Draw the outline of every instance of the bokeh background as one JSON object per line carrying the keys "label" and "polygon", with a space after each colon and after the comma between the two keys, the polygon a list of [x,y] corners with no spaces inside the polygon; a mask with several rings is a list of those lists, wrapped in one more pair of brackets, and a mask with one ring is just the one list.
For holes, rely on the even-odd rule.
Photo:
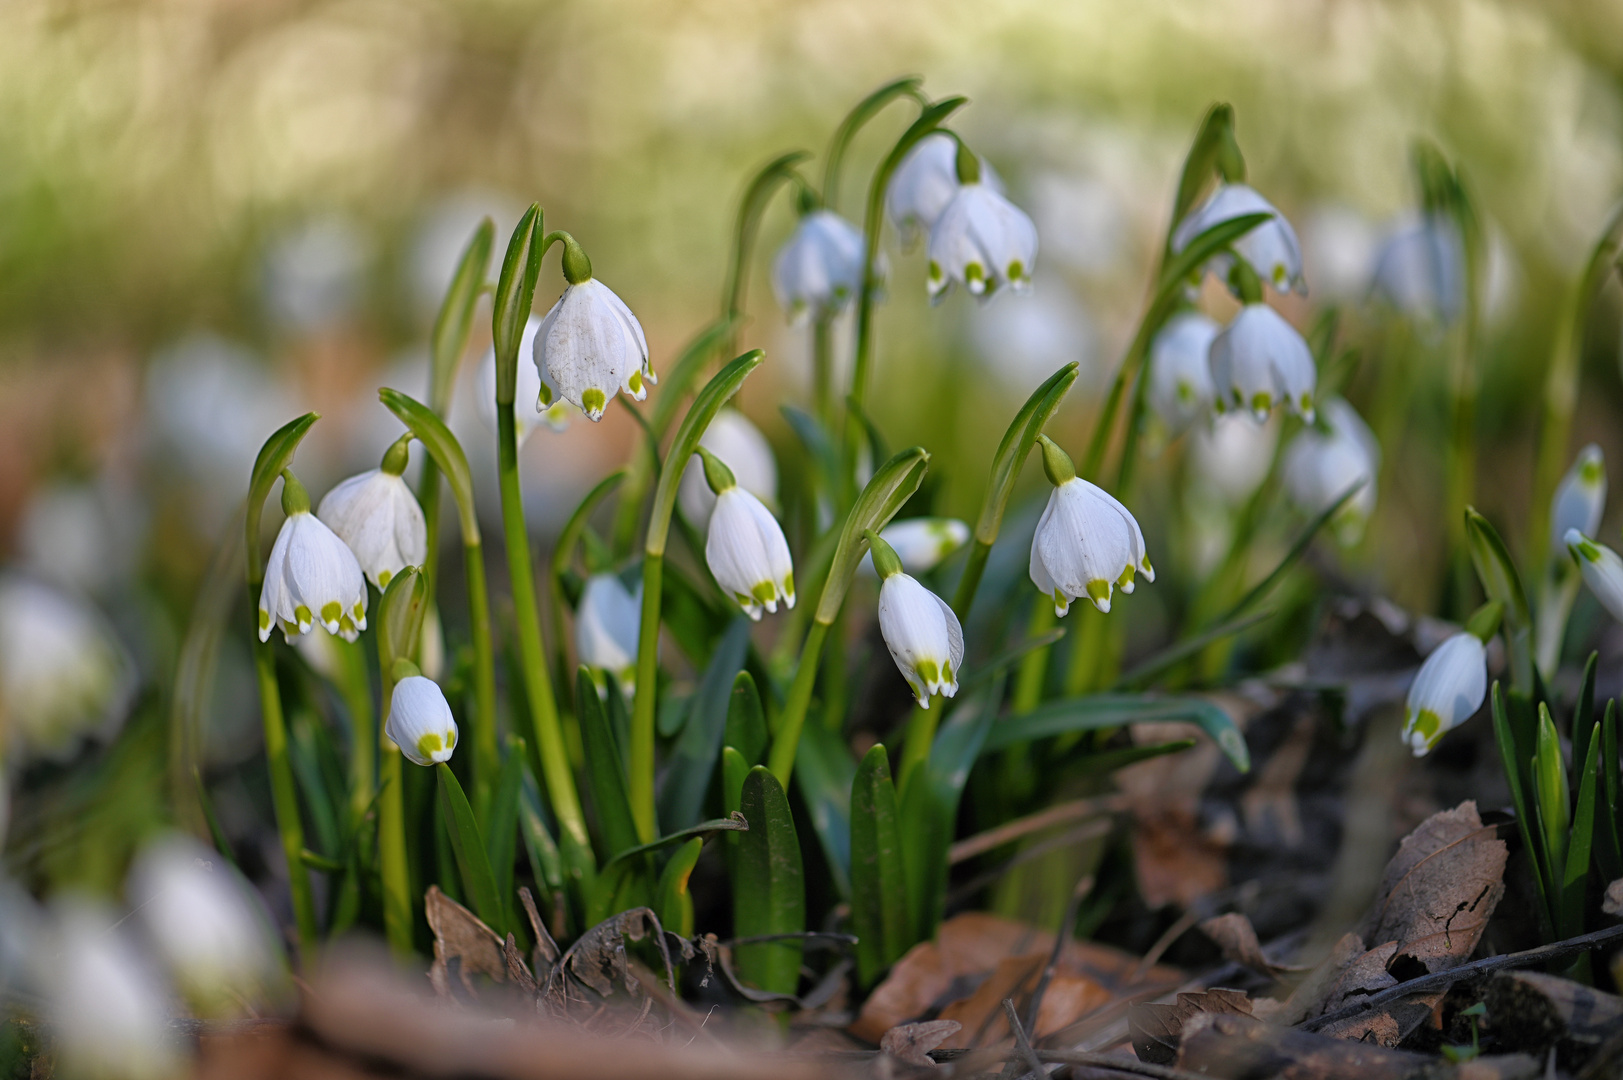
{"label": "bokeh background", "polygon": [[[1561,299],[1623,187],[1623,5],[1575,0],[1205,0],[1199,3],[1018,0],[505,2],[208,0],[11,0],[0,7],[0,552],[6,564],[85,593],[112,626],[151,720],[130,735],[146,750],[99,760],[82,789],[64,785],[46,818],[65,821],[76,797],[107,819],[76,818],[73,844],[30,839],[45,876],[114,884],[129,835],[164,810],[164,737],[187,621],[263,437],[307,408],[324,415],[299,457],[312,493],[375,462],[399,429],[375,398],[381,384],[424,393],[427,331],[461,245],[482,214],[496,218],[499,243],[532,199],[587,246],[597,271],[641,316],[658,368],[716,314],[736,197],[749,171],[783,149],[821,150],[842,113],[877,83],[918,72],[932,95],[968,94],[958,131],[994,164],[1042,237],[1036,290],[980,306],[961,294],[930,308],[920,259],[891,248],[894,271],[879,319],[874,416],[895,446],[920,441],[936,454],[937,510],[973,518],[987,458],[1011,412],[1040,379],[1073,358],[1084,370],[1054,429],[1079,444],[1139,315],[1188,141],[1212,101],[1233,102],[1252,183],[1291,217],[1303,239],[1310,296],[1285,305],[1302,328],[1329,303],[1368,328],[1370,269],[1381,241],[1416,208],[1409,147],[1425,137],[1459,162],[1487,219],[1490,250],[1482,366],[1479,505],[1519,544],[1532,476],[1539,401]],[[1446,365],[1421,346],[1397,358],[1418,365],[1384,460],[1380,507],[1364,543],[1335,557],[1343,580],[1425,611],[1435,604],[1445,551],[1438,505],[1447,417]],[[792,442],[775,406],[808,397],[809,341],[773,303],[766,268],[794,218],[781,198],[765,219],[743,342],[769,350],[741,403],[780,447]],[[637,429],[618,408],[600,423],[531,438],[522,462],[530,524],[543,545],[587,487],[625,458]],[[1623,462],[1616,284],[1607,284],[1588,327],[1574,447],[1592,439]],[[245,640],[223,641],[208,716],[209,761],[245,760],[258,739]],[[897,109],[864,132],[848,164],[838,209],[857,219],[867,174],[906,120]],[[493,450],[462,386],[454,419],[484,478],[493,479]],[[217,793],[222,815],[247,814],[263,792]],[[1147,493],[1149,535],[1179,509]],[[1364,370],[1379,364],[1380,332],[1365,334]],[[550,263],[538,294],[548,300],[562,284]],[[477,324],[469,369],[488,336]]]}

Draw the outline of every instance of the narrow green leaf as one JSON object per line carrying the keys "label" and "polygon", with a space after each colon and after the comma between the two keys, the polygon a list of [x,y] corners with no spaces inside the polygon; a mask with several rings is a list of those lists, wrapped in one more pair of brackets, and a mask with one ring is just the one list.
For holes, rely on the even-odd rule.
{"label": "narrow green leaf", "polygon": [[1184,249],[1167,260],[1158,283],[1155,299],[1151,308],[1152,313],[1164,309],[1168,302],[1178,296],[1208,261],[1257,227],[1273,219],[1276,215],[1267,211],[1242,215],[1219,222],[1194,237]]}
{"label": "narrow green leaf", "polygon": [[318,722],[306,709],[296,709],[290,718],[290,759],[312,830],[324,855],[335,856],[341,845],[341,833],[337,808],[348,803],[345,791],[329,792],[318,762],[312,729]]}
{"label": "narrow green leaf", "polygon": [[500,936],[506,933],[507,922],[481,834],[462,788],[447,763],[440,762],[435,767],[439,783],[439,804],[463,884],[475,913]]}
{"label": "narrow green leaf", "polygon": [[731,812],[729,817],[707,820],[622,852],[606,865],[605,870],[616,865],[654,852],[674,844],[695,838],[704,839],[716,833],[739,833],[748,831],[748,825],[741,813]]}
{"label": "narrow green leaf", "polygon": [[1584,910],[1589,869],[1593,850],[1600,739],[1591,739],[1579,779],[1578,795],[1567,844],[1562,889],[1560,934],[1564,939],[1583,934]]}
{"label": "narrow green leaf", "polygon": [[504,256],[493,298],[492,312],[493,346],[497,361],[497,402],[513,402],[515,389],[517,355],[523,330],[530,314],[543,246],[542,237],[542,214],[538,204],[531,204],[514,229]]}
{"label": "narrow green leaf", "polygon": [[1567,840],[1571,819],[1571,796],[1559,738],[1546,707],[1542,703],[1539,707],[1539,722],[1537,746],[1533,764],[1534,783],[1539,813],[1545,836],[1545,847],[1549,860],[1552,882],[1559,884],[1565,877],[1564,870]]}
{"label": "narrow green leaf", "polygon": [[997,539],[1005,512],[1022,468],[1039,435],[1079,376],[1079,362],[1073,361],[1060,368],[1033,391],[1006,429],[993,458],[988,487],[976,525],[974,537],[989,545]]}
{"label": "narrow green leaf", "polygon": [[379,639],[380,656],[416,660],[427,603],[427,582],[419,567],[406,567],[391,579],[379,602],[376,616]]}
{"label": "narrow green leaf", "polygon": [[567,569],[573,557],[574,550],[586,527],[588,518],[595,509],[626,477],[626,469],[622,468],[612,472],[591,489],[576,507],[557,536],[552,553],[550,568],[554,577],[560,577]]}
{"label": "narrow green leaf", "polygon": [[1237,616],[1165,648],[1140,662],[1117,679],[1114,689],[1124,689],[1144,684],[1155,676],[1203,650],[1209,645],[1236,635],[1271,618],[1274,613],[1270,610]]}
{"label": "narrow green leaf", "polygon": [[1534,865],[1534,881],[1539,899],[1537,907],[1543,939],[1556,940],[1548,886],[1548,866],[1543,854],[1544,846],[1542,833],[1535,828],[1536,810],[1530,799],[1519,762],[1523,760],[1516,738],[1509,709],[1499,682],[1495,680],[1491,689],[1492,714],[1495,736],[1511,795],[1523,844]]}
{"label": "narrow green leaf", "polygon": [[1140,746],[1130,746],[1089,754],[1076,759],[1070,767],[1091,774],[1105,774],[1138,762],[1190,749],[1198,744],[1198,740],[1190,738],[1170,741],[1166,743]]}
{"label": "narrow green leaf", "polygon": [[1067,632],[1066,627],[1056,627],[1026,639],[1012,648],[1008,649],[982,664],[966,670],[959,680],[959,692],[980,685],[988,679],[1004,673],[1017,661],[1034,651],[1054,644],[1065,637]]}
{"label": "narrow green leaf", "polygon": [[[747,775],[742,790],[741,809],[751,828],[740,836],[734,880],[734,935],[740,939],[805,931],[805,898],[801,854],[789,804],[781,785],[767,768],[757,765]],[[798,987],[803,945],[798,939],[739,945],[734,953],[740,978],[759,989],[792,996]]]}
{"label": "narrow green leaf", "polygon": [[859,984],[868,986],[913,943],[908,894],[901,857],[901,838],[895,791],[884,745],[877,744],[862,758],[850,794],[852,917],[857,938],[856,955]]}
{"label": "narrow green leaf", "polygon": [[1600,866],[1608,883],[1623,876],[1623,841],[1619,835],[1619,763],[1616,730],[1616,699],[1608,701],[1600,727],[1601,757],[1601,778],[1603,782],[1600,786],[1602,828],[1597,853]]}
{"label": "narrow green leaf", "polygon": [[[722,765],[723,775],[722,784],[723,806],[728,815],[741,814],[743,784],[751,766],[733,746],[724,746],[722,754]],[[739,834],[730,831],[723,837],[730,875],[736,875],[739,840]]]}
{"label": "narrow green leaf", "polygon": [[523,778],[524,740],[510,736],[507,753],[489,812],[486,853],[496,881],[497,892],[512,925],[512,904],[508,898],[514,895],[513,883]]}
{"label": "narrow green leaf", "polygon": [[730,627],[715,649],[690,703],[688,719],[671,751],[659,802],[661,820],[667,829],[684,829],[699,819],[724,739],[735,678],[741,674],[749,641],[750,620],[741,614],[735,616]]}
{"label": "narrow green leaf", "polygon": [[723,316],[707,326],[687,344],[677,358],[661,376],[658,395],[651,409],[650,426],[661,439],[667,432],[688,386],[704,367],[711,353],[720,346],[728,333],[736,326],[737,320]]}
{"label": "narrow green leaf", "polygon": [[1466,527],[1472,563],[1488,599],[1500,601],[1505,606],[1505,617],[1512,630],[1529,627],[1531,620],[1527,595],[1513,560],[1501,536],[1489,521],[1473,508],[1466,509]]}
{"label": "narrow green leaf", "polygon": [[1301,532],[1274,569],[1252,588],[1221,617],[1216,621],[1218,626],[1233,622],[1242,615],[1255,603],[1265,596],[1273,586],[1307,551],[1314,537],[1363,486],[1361,480],[1347,489],[1343,494],[1311,520]]}
{"label": "narrow green leaf", "polygon": [[319,418],[319,414],[310,412],[287,423],[272,434],[262,445],[252,470],[246,509],[245,528],[248,578],[251,585],[257,586],[264,580],[259,537],[263,505],[277,479],[291,463],[298,446],[311,427]]}
{"label": "narrow green leaf", "polygon": [[792,405],[783,404],[779,410],[801,443],[815,468],[819,489],[825,492],[837,489],[840,481],[839,455],[830,436],[816,418],[809,413]]}
{"label": "narrow green leaf", "polygon": [[841,736],[827,725],[815,722],[805,727],[800,745],[799,766],[794,778],[813,830],[823,851],[834,889],[842,899],[851,896],[850,868],[850,794],[856,770],[850,751]]}
{"label": "narrow green leaf", "polygon": [[667,863],[656,886],[655,910],[665,931],[686,938],[693,937],[695,930],[694,904],[688,887],[689,880],[703,847],[702,839],[690,839]]}
{"label": "narrow green leaf", "polygon": [[1206,183],[1213,176],[1224,141],[1232,140],[1233,108],[1225,103],[1212,105],[1206,115],[1186,157],[1180,177],[1171,221],[1174,227],[1188,214]]}
{"label": "narrow green leaf", "polygon": [[459,511],[459,521],[465,545],[479,543],[480,535],[473,497],[473,486],[467,458],[460,444],[443,421],[430,409],[398,390],[384,388],[379,391],[379,400],[400,419],[427,450],[450,486]]}
{"label": "narrow green leaf", "polygon": [[1250,771],[1249,753],[1244,737],[1225,711],[1209,701],[1191,697],[1170,697],[1129,694],[1096,694],[1044,703],[1025,714],[1001,718],[986,740],[986,751],[997,750],[1019,743],[1066,733],[1107,729],[1143,722],[1185,722],[1197,724],[1212,738],[1237,769],[1243,772]]}
{"label": "narrow green leaf", "polygon": [[1591,741],[1599,738],[1601,731],[1601,722],[1595,711],[1595,684],[1598,662],[1598,653],[1592,651],[1586,662],[1569,728],[1569,733],[1573,744],[1572,759],[1575,763],[1584,760],[1588,754],[1588,746]]}
{"label": "narrow green leaf", "polygon": [[549,893],[556,894],[563,890],[565,881],[562,859],[556,842],[543,818],[539,787],[527,762],[521,762],[524,774],[520,805],[519,824],[532,874],[537,884]]}
{"label": "narrow green leaf", "polygon": [[724,745],[734,748],[748,765],[758,764],[766,749],[768,738],[767,728],[760,696],[753,677],[746,671],[742,671],[735,677],[729,698],[725,726]]}
{"label": "narrow green leaf", "polygon": [[624,758],[596,686],[586,668],[582,666],[577,673],[577,709],[587,768],[587,785],[598,820],[605,863],[621,852],[639,846],[639,839],[627,796]]}
{"label": "narrow green leaf", "polygon": [[494,223],[487,216],[477,226],[464,249],[439,310],[430,339],[431,370],[429,405],[437,414],[444,415],[449,409],[455,377],[468,340],[478,299],[484,285],[495,233]]}
{"label": "narrow green leaf", "polygon": [[898,453],[877,470],[846,517],[816,611],[816,621],[828,624],[834,621],[867,548],[864,531],[880,532],[916,491],[927,469],[930,455],[921,447],[913,447]]}

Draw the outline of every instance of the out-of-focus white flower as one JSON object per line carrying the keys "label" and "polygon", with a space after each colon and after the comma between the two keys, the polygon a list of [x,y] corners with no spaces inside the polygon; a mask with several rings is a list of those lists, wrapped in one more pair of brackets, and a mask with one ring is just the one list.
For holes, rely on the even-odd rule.
{"label": "out-of-focus white flower", "polygon": [[995,388],[1021,401],[1037,385],[1067,363],[1079,361],[1078,382],[1085,386],[1098,379],[1097,334],[1094,322],[1082,299],[1060,283],[1051,282],[1048,288],[1015,295],[1002,302],[977,310],[968,321],[976,348],[987,368],[994,374]]}
{"label": "out-of-focus white flower", "polygon": [[1402,736],[1418,758],[1429,751],[1446,732],[1467,720],[1481,707],[1487,692],[1485,644],[1470,632],[1462,632],[1449,637],[1426,658],[1409,690]]}
{"label": "out-of-focus white flower", "polygon": [[1444,325],[1452,324],[1464,309],[1466,281],[1464,251],[1457,227],[1444,215],[1428,215],[1400,224],[1385,240],[1376,258],[1373,279],[1373,291],[1406,316]]}
{"label": "out-of-focus white flower", "polygon": [[1623,559],[1610,547],[1594,542],[1575,529],[1571,529],[1564,535],[1564,542],[1581,571],[1584,582],[1599,601],[1614,618],[1623,621]]}
{"label": "out-of-focus white flower", "polygon": [[104,619],[90,604],[67,592],[22,575],[0,574],[0,716],[4,717],[8,758],[21,759],[36,756],[60,761],[72,756],[86,735],[110,737],[122,723],[136,682],[133,664]]}
{"label": "out-of-focus white flower", "polygon": [[483,218],[490,217],[495,225],[495,235],[500,238],[508,237],[524,212],[524,204],[509,194],[489,189],[470,188],[445,195],[431,207],[415,231],[409,255],[409,280],[412,296],[419,312],[431,320],[438,312],[467,244]]}
{"label": "out-of-focus white flower", "polygon": [[1151,379],[1149,390],[1150,405],[1170,433],[1180,433],[1196,420],[1211,411],[1215,395],[1210,358],[1211,344],[1222,328],[1216,321],[1198,311],[1186,311],[1170,319],[1153,340],[1150,353]]}
{"label": "out-of-focus white flower", "polygon": [[726,466],[713,456],[706,461],[707,478],[718,496],[709,523],[705,551],[706,562],[720,587],[735,600],[752,620],[760,620],[763,611],[775,613],[780,600],[790,609],[795,603],[792,559],[780,525],[759,499],[736,484]]}
{"label": "out-of-focus white flower", "polygon": [[382,591],[393,577],[405,568],[422,566],[427,556],[426,520],[415,496],[402,477],[407,461],[406,440],[392,446],[381,467],[346,479],[324,495],[316,514],[351,550],[366,576]]}
{"label": "out-of-focus white flower", "polygon": [[1284,481],[1291,499],[1309,515],[1324,511],[1356,484],[1363,483],[1356,494],[1340,507],[1332,523],[1343,545],[1357,543],[1375,506],[1380,452],[1375,436],[1354,409],[1341,398],[1332,398],[1323,405],[1328,433],[1311,426],[1300,432],[1287,449],[1284,464]]}
{"label": "out-of-focus white flower", "polygon": [[1245,413],[1214,414],[1207,423],[1197,424],[1192,432],[1188,458],[1200,482],[1199,488],[1219,495],[1223,501],[1233,505],[1244,502],[1267,477],[1278,436],[1277,424],[1272,423],[1259,426]]}
{"label": "out-of-focus white flower", "polygon": [[128,578],[134,571],[146,525],[146,510],[135,490],[106,478],[93,484],[55,483],[30,496],[19,530],[18,540],[21,553],[30,570],[48,579],[90,593],[98,593]]}
{"label": "out-of-focus white flower", "polygon": [[1030,217],[986,183],[976,180],[962,183],[931,229],[928,251],[927,288],[932,301],[939,301],[954,282],[962,283],[972,295],[988,298],[1004,285],[1019,293],[1030,287],[1038,249],[1037,231]]}
{"label": "out-of-focus white flower", "polygon": [[[525,358],[536,356],[535,339],[543,321],[532,313],[522,333],[516,374],[514,416],[517,443],[522,446],[532,432],[544,425],[553,432],[563,432],[580,410],[558,393],[556,386],[547,382],[539,364],[525,362]],[[496,408],[496,358],[493,346],[486,351],[479,364],[476,381],[476,405],[481,422],[493,434],[499,429]],[[537,402],[536,411],[529,406],[531,401]]]}
{"label": "out-of-focus white flower", "polygon": [[1584,536],[1597,536],[1604,511],[1607,491],[1607,478],[1603,452],[1597,444],[1591,443],[1583,448],[1559,484],[1552,500],[1551,515],[1551,550],[1558,550],[1565,545],[1567,534],[1574,529]]}
{"label": "out-of-focus white flower", "polygon": [[819,208],[803,215],[796,229],[774,260],[771,282],[779,304],[787,313],[792,324],[799,324],[812,314],[832,313],[845,308],[861,289],[864,274],[865,242],[861,229],[829,210]]}
{"label": "out-of-focus white flower", "polygon": [[580,409],[594,422],[600,420],[610,398],[618,391],[640,401],[646,397],[647,385],[657,382],[651,367],[645,336],[638,320],[618,296],[594,277],[584,252],[571,241],[567,241],[563,258],[567,287],[541,323],[533,348],[534,361],[544,383],[538,408],[550,406],[549,387]]}
{"label": "out-of-focus white flower", "polygon": [[191,838],[174,832],[148,844],[133,866],[125,897],[141,918],[157,950],[193,1009],[204,1016],[234,1016],[265,1002],[279,987],[282,973],[275,936],[249,887],[223,859]]}
{"label": "out-of-focus white flower", "polygon": [[39,965],[47,999],[47,1016],[61,1076],[87,1080],[168,1080],[182,1073],[183,1057],[170,1028],[170,996],[168,986],[127,940],[112,912],[76,904],[60,908],[51,934],[48,957],[41,956]]}
{"label": "out-of-focus white flower", "polygon": [[[970,528],[965,522],[951,518],[927,517],[893,522],[878,534],[896,553],[903,571],[915,575],[928,572],[967,542],[970,536]],[[869,576],[875,573],[871,552],[864,555],[859,570]]]}
{"label": "out-of-focus white flower", "polygon": [[[1196,237],[1217,224],[1252,213],[1270,213],[1273,217],[1254,228],[1231,245],[1233,251],[1246,261],[1258,278],[1281,292],[1295,290],[1303,294],[1307,291],[1300,248],[1296,235],[1288,220],[1255,190],[1244,184],[1220,184],[1201,206],[1188,214],[1173,232],[1172,249],[1179,253]],[[1232,257],[1224,252],[1209,260],[1207,266],[1215,275],[1227,279]]]}
{"label": "out-of-focus white flower", "polygon": [[1267,304],[1247,303],[1212,342],[1210,356],[1218,410],[1248,410],[1260,424],[1275,405],[1282,403],[1311,423],[1314,416],[1315,367],[1311,351],[1299,332]]}
{"label": "out-of-focus white flower", "polygon": [[268,253],[265,266],[266,303],[274,320],[297,332],[315,331],[348,315],[359,299],[362,275],[368,256],[367,243],[351,222],[333,215],[306,222],[278,239]]}
{"label": "out-of-focus white flower", "polygon": [[260,641],[268,640],[274,623],[280,626],[287,641],[308,632],[318,620],[328,632],[354,642],[366,627],[367,592],[365,578],[353,552],[327,525],[310,512],[308,496],[301,483],[284,473],[283,508],[287,516],[277,536],[266,566],[258,613]]}
{"label": "out-of-focus white flower", "polygon": [[[938,132],[925,137],[905,156],[893,174],[886,193],[887,214],[902,236],[904,245],[911,246],[920,233],[930,231],[959,188],[956,164],[958,144],[952,136]],[[1004,190],[1001,180],[986,159],[979,160],[981,181],[1000,195]]]}
{"label": "out-of-focus white flower", "polygon": [[[770,507],[777,503],[778,480],[775,460],[770,443],[755,425],[736,409],[724,408],[718,412],[699,440],[699,444],[728,466],[740,486]],[[702,462],[695,454],[686,465],[678,490],[679,505],[685,518],[697,529],[706,527],[715,504],[715,496],[705,480]]]}
{"label": "out-of-focus white flower", "polygon": [[437,682],[421,675],[409,675],[395,684],[384,731],[407,758],[417,765],[426,766],[451,760],[460,733],[448,703]]}
{"label": "out-of-focus white flower", "polygon": [[641,585],[632,593],[614,574],[600,573],[590,577],[585,585],[576,610],[575,639],[578,662],[590,668],[612,673],[623,691],[633,693],[641,612]]}
{"label": "out-of-focus white flower", "polygon": [[896,665],[914,692],[920,707],[928,709],[930,695],[955,696],[965,648],[960,622],[950,606],[904,571],[897,553],[881,538],[869,533],[871,555],[882,581],[877,611],[881,632]]}
{"label": "out-of-focus white flower", "polygon": [[1314,269],[1314,293],[1317,298],[1334,301],[1360,301],[1367,291],[1371,280],[1378,242],[1377,232],[1373,223],[1361,213],[1345,205],[1329,204],[1315,207],[1304,219],[1301,235],[1305,263]]}
{"label": "out-of-focus white flower", "polygon": [[1068,456],[1046,436],[1041,436],[1044,466],[1054,489],[1033,536],[1029,567],[1030,577],[1041,593],[1054,599],[1056,615],[1065,616],[1072,600],[1086,595],[1100,612],[1109,612],[1114,587],[1130,594],[1134,588],[1135,570],[1153,583],[1154,574],[1140,529],[1132,514],[1115,498],[1077,475]]}

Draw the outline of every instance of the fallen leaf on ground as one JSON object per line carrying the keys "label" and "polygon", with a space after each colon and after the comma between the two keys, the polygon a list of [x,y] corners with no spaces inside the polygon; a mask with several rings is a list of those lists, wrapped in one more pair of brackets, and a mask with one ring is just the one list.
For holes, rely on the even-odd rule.
{"label": "fallen leaf on ground", "polygon": [[1203,921],[1199,924],[1201,931],[1218,944],[1225,958],[1259,973],[1272,977],[1285,973],[1304,971],[1304,967],[1274,963],[1264,953],[1250,919],[1242,913],[1230,913]]}
{"label": "fallen leaf on ground", "polygon": [[1289,1026],[1325,1012],[1323,1006],[1350,964],[1365,952],[1364,942],[1357,934],[1347,933],[1338,940],[1324,960],[1305,976],[1286,1000],[1280,1004],[1272,1015],[1265,1015],[1261,1003],[1270,999],[1261,999],[1254,1003],[1254,1013],[1267,1020]]}
{"label": "fallen leaf on ground", "polygon": [[473,974],[484,974],[499,984],[508,978],[503,940],[467,908],[447,896],[435,885],[430,885],[425,896],[425,915],[434,937],[434,960],[429,972],[429,982],[440,997],[452,997],[449,976],[450,960],[458,960],[460,981],[470,996],[478,997],[472,978]]}
{"label": "fallen leaf on ground", "polygon": [[961,1025],[955,1020],[938,1020],[900,1025],[885,1033],[880,1043],[881,1051],[889,1054],[906,1063],[926,1067],[934,1067],[935,1063],[927,1054],[960,1030]]}
{"label": "fallen leaf on ground", "polygon": [[[1023,1016],[1047,962],[1047,955],[1028,955],[1003,959],[969,996],[953,1002],[942,1009],[941,1018],[960,1023],[965,1034],[958,1044],[970,1048],[996,1046],[1012,1036],[1002,1005],[1005,998],[1012,998]],[[1056,971],[1046,988],[1039,1008],[1034,1039],[1039,1039],[1073,1023],[1112,1001],[1113,993],[1098,982],[1085,976]]]}
{"label": "fallen leaf on ground", "polygon": [[1135,1053],[1141,1061],[1168,1066],[1177,1059],[1182,1032],[1190,1020],[1205,1013],[1251,1015],[1254,1007],[1247,995],[1240,991],[1214,987],[1207,992],[1178,994],[1175,1003],[1148,1003],[1135,1006],[1129,1012],[1129,1031]]}
{"label": "fallen leaf on ground", "polygon": [[1413,957],[1431,974],[1468,961],[1504,891],[1503,875],[1508,853],[1505,843],[1497,838],[1496,827],[1483,825],[1474,802],[1467,800],[1454,809],[1435,813],[1404,839],[1382,878],[1374,908],[1361,936],[1368,942],[1397,942],[1396,958]]}
{"label": "fallen leaf on ground", "polygon": [[1483,995],[1488,1007],[1487,1018],[1497,1038],[1516,1048],[1542,1053],[1559,1040],[1568,1039],[1592,1049],[1617,1029],[1623,1018],[1623,998],[1581,984],[1575,981],[1543,973],[1519,971],[1499,973],[1488,984]]}

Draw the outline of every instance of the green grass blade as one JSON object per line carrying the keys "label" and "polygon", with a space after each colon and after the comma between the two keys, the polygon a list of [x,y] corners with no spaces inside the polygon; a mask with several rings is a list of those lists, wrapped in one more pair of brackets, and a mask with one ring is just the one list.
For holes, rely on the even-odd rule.
{"label": "green grass blade", "polygon": [[1572,818],[1571,794],[1559,737],[1547,708],[1542,703],[1539,707],[1539,722],[1537,746],[1533,763],[1534,784],[1540,818],[1543,828],[1552,881],[1558,884],[1563,880],[1567,840]]}
{"label": "green grass blade", "polygon": [[439,805],[462,881],[474,912],[499,935],[507,933],[507,922],[481,834],[465,794],[448,764],[441,762],[435,766],[439,784]]}
{"label": "green grass blade", "polygon": [[[748,773],[742,788],[741,809],[751,828],[740,836],[734,876],[734,936],[741,938],[800,933],[805,930],[805,897],[801,854],[788,800],[780,784],[768,769],[757,765]],[[803,944],[796,939],[737,946],[735,956],[738,973],[745,982],[772,993],[793,994],[798,987]]]}
{"label": "green grass blade", "polygon": [[518,822],[523,780],[523,758],[526,748],[522,739],[511,737],[490,809],[485,847],[488,860],[494,875],[498,893],[510,925],[515,925],[510,897],[514,896],[514,868],[518,843]]}
{"label": "green grass blade", "polygon": [[1245,773],[1250,767],[1249,751],[1243,735],[1226,712],[1211,702],[1191,697],[1168,697],[1128,694],[1096,694],[1044,703],[1022,715],[1002,718],[988,736],[985,749],[989,751],[1032,740],[1073,732],[1110,729],[1133,723],[1178,721],[1197,724],[1214,740],[1237,769]]}
{"label": "green grass blade", "polygon": [[1528,797],[1530,793],[1523,781],[1519,750],[1505,696],[1499,683],[1494,681],[1491,691],[1491,709],[1495,736],[1516,814],[1518,829],[1535,871],[1534,881],[1538,895],[1538,915],[1543,937],[1547,941],[1556,940],[1550,901],[1548,864],[1545,859],[1542,833],[1536,829],[1536,810]]}
{"label": "green grass blade", "polygon": [[1562,882],[1560,935],[1565,939],[1583,934],[1584,910],[1589,870],[1593,848],[1600,740],[1592,739],[1579,780],[1578,793],[1566,850],[1565,869]]}
{"label": "green grass blade", "polygon": [[[605,861],[611,860],[619,853],[638,846],[640,842],[627,795],[624,759],[595,684],[583,666],[577,674],[577,697],[578,715],[586,762],[588,787],[597,816]],[[619,691],[611,687],[610,695]]]}

